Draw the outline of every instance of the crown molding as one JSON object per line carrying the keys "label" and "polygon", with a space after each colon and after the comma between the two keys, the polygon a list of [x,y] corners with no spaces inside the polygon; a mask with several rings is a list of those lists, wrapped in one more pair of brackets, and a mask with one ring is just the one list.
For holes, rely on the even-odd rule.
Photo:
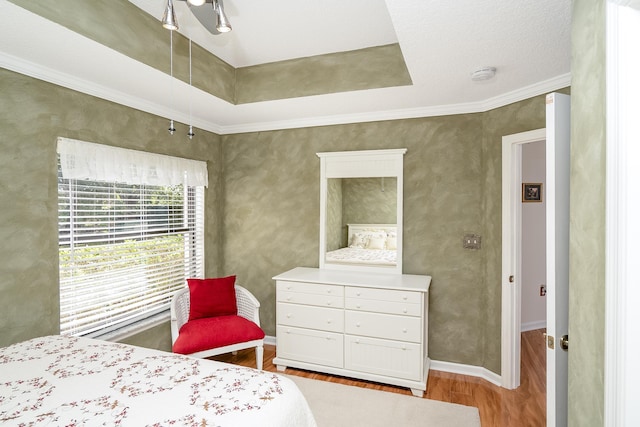
{"label": "crown molding", "polygon": [[[300,119],[244,123],[236,125],[226,126],[192,117],[191,121],[194,127],[221,135],[265,131],[357,123],[418,118],[484,112],[533,97],[570,86],[571,82],[571,74],[567,73],[484,101],[436,106],[379,111],[364,113],[311,117]],[[0,66],[9,70],[51,83],[165,118],[171,118],[182,123],[190,123],[189,115],[162,105],[85,80],[40,65],[5,53],[0,52]]]}
{"label": "crown molding", "polygon": [[249,123],[232,126],[221,126],[222,134],[230,134],[287,129],[368,122],[419,118],[460,114],[481,113],[530,98],[541,95],[570,86],[571,82],[571,74],[567,73],[508,93],[491,98],[485,101],[414,108],[390,110],[373,112],[308,118],[302,119],[278,121]]}
{"label": "crown molding", "polygon": [[[172,109],[167,106],[159,104],[104,86],[49,68],[40,65],[0,51],[0,67],[40,80],[47,82],[122,105],[158,116],[167,118],[167,121],[171,118],[180,123],[189,123],[190,120],[188,114]],[[193,118],[192,126],[218,134],[223,131],[219,125]]]}

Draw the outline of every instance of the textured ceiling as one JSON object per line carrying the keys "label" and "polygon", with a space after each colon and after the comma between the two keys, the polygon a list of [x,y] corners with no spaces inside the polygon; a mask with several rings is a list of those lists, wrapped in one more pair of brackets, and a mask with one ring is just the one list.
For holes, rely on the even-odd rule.
{"label": "textured ceiling", "polygon": [[[231,33],[213,36],[190,13],[185,2],[175,1],[182,33],[234,67],[239,67],[364,48],[398,42],[413,83],[409,86],[374,89],[234,105],[178,82],[175,86],[177,100],[171,109],[164,87],[168,86],[166,74],[136,61],[4,0],[0,0],[0,13],[5,23],[0,30],[0,66],[163,116],[186,122],[190,104],[194,112],[191,120],[195,126],[222,134],[249,131],[483,111],[570,85],[570,44],[571,0],[357,0],[281,0],[270,2],[255,0],[225,0],[225,9],[234,29]],[[129,0],[160,21],[166,0]],[[498,67],[496,78],[483,82],[471,82],[470,75],[475,68],[488,65]]]}

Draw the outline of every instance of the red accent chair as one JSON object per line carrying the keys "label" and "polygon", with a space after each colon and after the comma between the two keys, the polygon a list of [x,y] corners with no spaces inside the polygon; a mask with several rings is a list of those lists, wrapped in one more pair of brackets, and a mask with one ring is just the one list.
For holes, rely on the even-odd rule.
{"label": "red accent chair", "polygon": [[174,294],[171,304],[171,329],[173,348],[173,352],[200,358],[204,358],[248,348],[255,347],[257,369],[262,371],[263,361],[263,347],[265,332],[260,328],[259,311],[260,303],[248,290],[236,284],[235,289],[237,305],[237,315],[227,315],[189,320],[190,306],[190,295],[189,288],[182,289]]}

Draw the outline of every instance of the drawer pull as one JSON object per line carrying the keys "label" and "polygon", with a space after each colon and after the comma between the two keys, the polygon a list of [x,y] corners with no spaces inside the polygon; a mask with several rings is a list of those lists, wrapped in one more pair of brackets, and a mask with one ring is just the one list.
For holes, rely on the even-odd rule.
{"label": "drawer pull", "polygon": [[407,350],[406,346],[402,346],[402,350],[405,351]]}
{"label": "drawer pull", "polygon": [[403,313],[407,313],[409,311],[405,308],[401,311],[403,311]]}
{"label": "drawer pull", "polygon": [[356,327],[360,327],[362,325],[359,323],[360,322],[356,323]]}
{"label": "drawer pull", "polygon": [[405,300],[405,301],[409,298],[406,296],[407,295],[403,296],[403,300]]}
{"label": "drawer pull", "polygon": [[291,314],[287,314],[286,316],[287,318],[291,318],[292,315]]}
{"label": "drawer pull", "polygon": [[291,330],[286,330],[286,334],[290,334],[291,332]]}
{"label": "drawer pull", "polygon": [[291,301],[292,298],[291,297],[287,297],[286,299],[287,301]]}
{"label": "drawer pull", "polygon": [[327,319],[327,324],[331,324],[332,322],[332,320],[331,319]]}
{"label": "drawer pull", "polygon": [[331,340],[331,337],[330,336],[326,336],[325,340],[326,339],[327,340]]}
{"label": "drawer pull", "polygon": [[359,296],[357,297],[361,296],[361,293],[360,292],[356,292],[356,296]]}
{"label": "drawer pull", "polygon": [[402,331],[403,333],[407,333],[407,329],[405,327]]}
{"label": "drawer pull", "polygon": [[329,289],[328,288],[327,293],[331,294],[329,293],[332,293],[332,291],[333,290]]}
{"label": "drawer pull", "polygon": [[331,301],[327,301],[327,305],[329,306],[333,304],[332,303]]}
{"label": "drawer pull", "polygon": [[358,303],[356,306],[357,309],[360,309],[361,307],[360,303],[359,305]]}
{"label": "drawer pull", "polygon": [[286,288],[287,290],[291,290],[292,288],[292,286],[287,286]]}
{"label": "drawer pull", "polygon": [[360,344],[360,340],[358,339],[356,339],[355,343],[358,344]]}

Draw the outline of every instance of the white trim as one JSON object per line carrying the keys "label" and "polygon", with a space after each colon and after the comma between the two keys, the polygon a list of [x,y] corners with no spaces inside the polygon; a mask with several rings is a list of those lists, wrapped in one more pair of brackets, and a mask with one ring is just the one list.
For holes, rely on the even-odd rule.
{"label": "white trim", "polygon": [[607,2],[606,7],[606,66],[607,108],[606,106],[607,128],[606,161],[606,234],[605,287],[605,367],[604,390],[605,394],[604,425],[608,427],[619,426],[621,414],[624,410],[624,377],[623,373],[624,361],[621,357],[625,345],[620,323],[624,321],[624,305],[620,301],[625,289],[620,287],[619,272],[620,263],[619,254],[624,237],[619,231],[625,227],[621,222],[620,202],[625,201],[620,195],[623,176],[619,170],[621,152],[624,148],[619,145],[618,123],[619,117],[618,107],[620,91],[618,85],[618,7],[611,2]]}
{"label": "white trim", "polygon": [[182,123],[191,123],[195,127],[221,135],[274,130],[369,122],[485,112],[493,109],[569,86],[572,82],[570,73],[554,77],[483,101],[455,104],[351,114],[305,118],[301,119],[246,123],[225,126],[190,116],[185,112],[172,109],[165,105],[157,104],[144,99],[103,86],[26,60],[0,51],[0,67],[41,80],[162,117],[171,118]]}
{"label": "white trim", "polygon": [[271,345],[276,346],[276,337],[274,336],[265,336],[264,340],[264,344],[267,345]]}
{"label": "white trim", "polygon": [[460,364],[451,362],[431,360],[430,370],[433,370],[451,373],[476,377],[486,380],[497,386],[502,386],[502,379],[499,375],[483,367],[471,365]]}
{"label": "white trim", "polygon": [[521,332],[525,332],[533,330],[542,329],[546,328],[547,323],[546,320],[539,320],[541,321],[537,321],[529,322],[521,324]]}
{"label": "white trim", "polygon": [[[521,207],[519,195],[521,178],[521,150],[522,144],[546,140],[546,130],[543,128],[502,137],[502,273],[501,277],[502,297],[501,363],[502,369],[502,387],[509,389],[516,389],[520,384],[520,343],[521,321],[521,286],[519,249],[521,245],[520,227]],[[509,277],[514,275],[514,283],[509,282]]]}
{"label": "white trim", "polygon": [[88,95],[93,96],[135,109],[166,118],[173,118],[176,122],[191,123],[194,127],[223,135],[223,129],[217,124],[191,117],[185,112],[172,109],[164,105],[154,103],[142,98],[138,97],[104,86],[46,67],[0,51],[0,67],[34,78],[74,90]]}
{"label": "white trim", "polygon": [[239,125],[221,126],[222,134],[229,134],[286,129],[290,129],[341,124],[359,123],[368,122],[441,116],[484,112],[567,87],[571,85],[571,74],[567,73],[547,80],[488,99],[484,101],[424,107],[392,110],[363,113],[328,116],[266,122],[245,123]]}
{"label": "white trim", "polygon": [[606,222],[605,307],[604,426],[619,427],[635,426],[640,424],[640,409],[637,404],[636,391],[637,383],[640,379],[640,366],[634,362],[640,349],[640,340],[634,327],[640,323],[640,315],[637,308],[640,303],[640,295],[637,284],[636,262],[640,255],[640,248],[636,242],[640,239],[640,227],[637,220],[640,209],[636,187],[640,182],[640,172],[637,167],[640,161],[640,153],[637,142],[640,137],[640,126],[636,118],[640,105],[638,98],[640,87],[636,77],[640,71],[640,63],[635,52],[638,47],[640,14],[637,10],[615,5],[621,1],[609,0],[606,5],[606,98],[607,138],[606,149]]}

